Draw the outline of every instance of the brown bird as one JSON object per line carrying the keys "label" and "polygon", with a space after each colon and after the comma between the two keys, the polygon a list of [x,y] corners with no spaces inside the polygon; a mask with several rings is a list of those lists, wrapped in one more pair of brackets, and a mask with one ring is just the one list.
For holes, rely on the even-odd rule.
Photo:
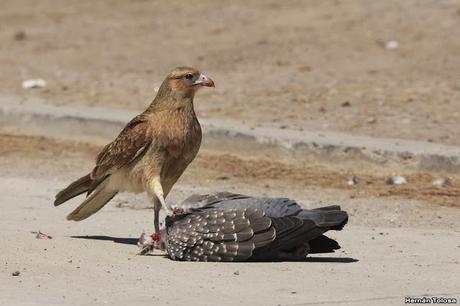
{"label": "brown bird", "polygon": [[99,210],[119,192],[127,192],[140,193],[146,191],[148,195],[153,201],[155,230],[159,231],[159,212],[162,206],[169,215],[173,208],[165,203],[165,199],[171,189],[198,152],[201,142],[202,134],[200,125],[195,113],[193,103],[194,96],[198,89],[203,86],[214,87],[214,82],[209,78],[195,69],[186,67],[180,67],[173,70],[165,79],[159,89],[157,96],[145,111],[131,120],[121,132],[114,141],[105,146],[96,158],[96,165],[90,173],[75,181],[56,195],[54,205],[57,206],[82,193],[86,193],[87,197],[74,211],[67,216],[68,220],[80,221],[87,218]]}

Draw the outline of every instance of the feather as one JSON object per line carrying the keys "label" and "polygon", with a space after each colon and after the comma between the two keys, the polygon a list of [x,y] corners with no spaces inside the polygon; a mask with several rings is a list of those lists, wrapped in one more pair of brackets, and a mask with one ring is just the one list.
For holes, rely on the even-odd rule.
{"label": "feather", "polygon": [[117,191],[112,190],[108,189],[107,185],[108,185],[106,180],[105,182],[98,186],[98,188],[81,204],[73,211],[67,216],[67,220],[81,221],[87,218],[98,211],[117,194]]}
{"label": "feather", "polygon": [[88,191],[92,183],[92,180],[89,174],[84,176],[72,183],[67,187],[59,192],[55,197],[54,206],[57,206],[67,201],[72,198]]}

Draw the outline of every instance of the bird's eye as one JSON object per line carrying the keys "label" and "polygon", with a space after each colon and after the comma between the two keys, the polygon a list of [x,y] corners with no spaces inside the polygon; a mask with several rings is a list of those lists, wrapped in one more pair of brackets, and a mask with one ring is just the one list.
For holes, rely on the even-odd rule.
{"label": "bird's eye", "polygon": [[187,80],[192,80],[193,79],[193,75],[191,74],[186,74],[185,77]]}

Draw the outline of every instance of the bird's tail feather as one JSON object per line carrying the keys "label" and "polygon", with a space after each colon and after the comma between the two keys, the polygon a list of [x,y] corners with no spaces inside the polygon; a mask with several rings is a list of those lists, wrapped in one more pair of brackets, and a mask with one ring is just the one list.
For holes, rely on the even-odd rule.
{"label": "bird's tail feather", "polygon": [[328,237],[324,235],[322,235],[318,237],[309,241],[308,243],[310,247],[309,253],[311,254],[318,253],[327,253],[334,252],[334,250],[340,249],[340,245],[335,240]]}
{"label": "bird's tail feather", "polygon": [[109,189],[107,180],[105,180],[87,197],[83,203],[67,216],[67,220],[81,221],[87,218],[98,211],[118,193],[118,191]]}
{"label": "bird's tail feather", "polygon": [[309,219],[314,221],[318,227],[322,228],[326,230],[340,230],[347,224],[348,220],[348,213],[340,209],[340,206],[331,206],[318,209],[308,210],[304,210],[300,211],[297,217],[304,219]]}
{"label": "bird's tail feather", "polygon": [[87,174],[69,185],[69,186],[62,190],[56,195],[54,203],[54,206],[57,206],[67,201],[72,198],[88,191],[89,190],[92,183],[92,179],[90,178],[90,174]]}

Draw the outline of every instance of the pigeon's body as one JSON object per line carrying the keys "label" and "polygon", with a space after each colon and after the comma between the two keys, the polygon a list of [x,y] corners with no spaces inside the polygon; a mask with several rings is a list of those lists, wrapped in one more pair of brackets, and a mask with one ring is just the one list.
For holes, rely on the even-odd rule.
{"label": "pigeon's body", "polygon": [[170,213],[172,208],[165,203],[164,199],[186,168],[195,157],[201,144],[201,128],[194,111],[193,100],[196,90],[202,86],[214,86],[213,81],[191,68],[177,68],[169,74],[161,86],[157,95],[146,111],[132,119],[113,142],[104,147],[97,157],[96,164],[91,173],[74,182],[56,195],[55,207],[78,195],[86,193],[87,197],[80,206],[67,216],[67,219],[78,221],[85,219],[99,210],[119,192],[131,192],[136,193],[147,192],[154,202],[155,220],[155,228],[159,231],[159,211],[162,206]]}
{"label": "pigeon's body", "polygon": [[289,260],[302,260],[310,253],[321,253],[332,252],[340,247],[337,242],[323,235],[327,230],[341,230],[348,220],[348,215],[337,206],[331,206],[310,210],[302,209],[294,200],[277,198],[257,198],[227,193],[220,193],[212,195],[193,196],[186,200],[182,206],[187,212],[167,219],[166,228],[161,234],[161,240],[160,247],[165,250],[172,259],[177,260],[206,261],[245,261],[249,260],[264,261]]}
{"label": "pigeon's body", "polygon": [[241,209],[248,208],[255,208],[264,212],[267,217],[275,218],[295,216],[304,219],[309,219],[314,221],[324,227],[330,227],[336,229],[334,226],[338,221],[339,225],[346,213],[342,211],[338,205],[333,205],[317,209],[305,209],[294,200],[287,198],[252,197],[247,195],[235,194],[227,192],[218,192],[218,193],[202,195],[192,195],[181,203],[180,207],[185,211],[200,208],[220,208],[224,209],[233,208],[237,208]]}

